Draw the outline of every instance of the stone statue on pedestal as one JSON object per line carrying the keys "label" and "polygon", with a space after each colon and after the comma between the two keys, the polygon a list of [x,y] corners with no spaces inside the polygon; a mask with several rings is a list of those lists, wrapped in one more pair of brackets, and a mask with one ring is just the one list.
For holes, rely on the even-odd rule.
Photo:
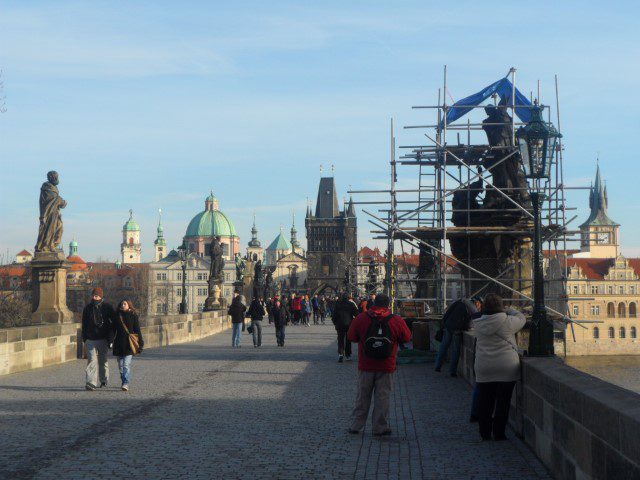
{"label": "stone statue on pedestal", "polygon": [[73,314],[66,305],[66,273],[70,266],[64,254],[59,248],[62,239],[63,225],[60,210],[66,207],[66,202],[60,197],[57,185],[59,181],[57,172],[51,170],[47,175],[48,181],[43,184],[41,188],[39,203],[40,210],[39,229],[34,258],[31,264],[32,286],[32,320],[33,324],[50,323],[68,323],[73,322]]}
{"label": "stone statue on pedestal", "polygon": [[211,243],[209,249],[209,253],[211,262],[210,271],[208,282],[208,296],[205,302],[203,310],[205,311],[218,310],[222,308],[221,294],[222,290],[221,286],[224,281],[224,275],[223,271],[225,263],[223,256],[223,251],[219,236],[216,236]]}

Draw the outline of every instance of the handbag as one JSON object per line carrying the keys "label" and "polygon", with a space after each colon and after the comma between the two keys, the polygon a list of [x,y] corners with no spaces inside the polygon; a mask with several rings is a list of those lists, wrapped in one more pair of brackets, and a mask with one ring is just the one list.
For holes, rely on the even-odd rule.
{"label": "handbag", "polygon": [[252,334],[254,330],[254,326],[253,325],[249,325],[251,326],[248,326],[246,330],[248,332],[246,333]]}
{"label": "handbag", "polygon": [[130,333],[125,324],[122,318],[123,317],[119,317],[121,323],[128,337],[129,342],[133,357],[134,356],[139,355],[141,351],[139,335],[134,333]]}

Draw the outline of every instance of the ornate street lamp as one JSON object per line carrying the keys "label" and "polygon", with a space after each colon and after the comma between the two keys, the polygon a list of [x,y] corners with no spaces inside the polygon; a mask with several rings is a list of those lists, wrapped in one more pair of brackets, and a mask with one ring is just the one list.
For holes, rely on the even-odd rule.
{"label": "ornate street lamp", "polygon": [[544,277],[542,256],[541,209],[545,197],[541,190],[541,180],[549,178],[551,165],[558,140],[561,136],[554,126],[543,121],[542,116],[543,108],[536,105],[532,110],[532,118],[530,122],[519,128],[516,134],[526,177],[532,180],[530,196],[533,208],[534,224],[534,256],[533,260],[534,280],[534,305],[532,319],[532,326],[530,330],[529,355],[536,356],[550,356],[554,355],[553,338],[553,323],[547,319],[544,297]]}
{"label": "ornate street lamp", "polygon": [[184,314],[188,313],[187,301],[186,296],[187,258],[187,248],[184,242],[182,245],[178,247],[180,258],[182,262],[182,297],[181,302],[179,308],[179,313]]}

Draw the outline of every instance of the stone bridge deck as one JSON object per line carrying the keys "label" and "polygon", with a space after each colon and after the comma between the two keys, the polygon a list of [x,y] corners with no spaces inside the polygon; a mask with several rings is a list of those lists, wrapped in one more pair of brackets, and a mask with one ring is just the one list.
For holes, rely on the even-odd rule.
{"label": "stone bridge deck", "polygon": [[477,443],[477,426],[467,423],[470,390],[463,380],[433,373],[431,365],[412,365],[399,367],[392,403],[392,437],[372,438],[369,426],[363,435],[356,436],[345,433],[355,392],[356,362],[341,364],[336,363],[334,330],[330,326],[288,327],[286,348],[276,348],[273,328],[265,328],[265,346],[253,350],[249,336],[243,335],[243,349],[231,349],[229,331],[192,343],[150,350],[134,360],[131,392],[120,392],[115,360],[110,359],[112,386],[92,393],[83,390],[83,360],[0,378],[0,478],[49,478],[53,479],[122,478],[323,479],[425,478],[432,479],[529,479],[550,478],[542,465],[519,440]]}

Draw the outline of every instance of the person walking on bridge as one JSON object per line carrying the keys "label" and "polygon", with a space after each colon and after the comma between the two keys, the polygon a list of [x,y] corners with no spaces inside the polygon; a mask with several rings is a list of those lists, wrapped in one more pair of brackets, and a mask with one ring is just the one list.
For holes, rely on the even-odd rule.
{"label": "person walking on bridge", "polygon": [[232,348],[240,348],[242,330],[244,325],[245,313],[247,309],[245,299],[243,295],[236,295],[233,299],[228,311],[228,315],[230,315],[232,320]]}
{"label": "person walking on bridge", "polygon": [[374,398],[374,404],[372,422],[372,429],[375,436],[392,434],[389,424],[389,415],[390,397],[393,384],[393,375],[396,369],[396,357],[399,344],[407,342],[411,339],[411,332],[404,321],[400,316],[392,314],[389,308],[390,298],[385,294],[380,294],[375,298],[374,305],[365,312],[359,314],[351,324],[348,333],[348,340],[359,344],[358,357],[358,389],[349,433],[357,434],[365,426],[370,406],[372,394]]}
{"label": "person walking on bridge", "polygon": [[266,313],[265,307],[262,300],[254,297],[251,303],[249,308],[248,313],[251,319],[252,336],[254,348],[260,347],[262,342],[262,321]]}
{"label": "person walking on bridge", "polygon": [[[119,304],[116,321],[114,321],[115,335],[113,346],[113,353],[118,359],[118,364],[122,383],[121,390],[128,391],[131,378],[131,369],[133,356],[141,353],[144,346],[144,342],[141,331],[139,321],[139,317],[130,299],[123,299]],[[139,349],[135,352],[130,339],[131,334],[137,335]]]}
{"label": "person walking on bridge", "polygon": [[352,353],[351,344],[347,337],[348,330],[355,316],[358,315],[358,309],[352,298],[345,294],[343,294],[342,298],[337,302],[332,320],[337,333],[338,349],[338,362],[342,364],[344,357],[349,361]]}
{"label": "person walking on bridge", "polygon": [[483,315],[472,322],[476,338],[475,373],[478,390],[478,417],[481,440],[490,440],[492,435],[494,440],[506,440],[505,431],[508,418],[512,393],[516,382],[520,376],[520,362],[515,333],[522,329],[526,322],[524,315],[516,310],[512,309],[504,310],[502,298],[495,294],[488,294],[485,299],[483,310]]}
{"label": "person walking on bridge", "polygon": [[276,300],[273,312],[275,331],[276,335],[277,345],[284,348],[285,333],[285,329],[289,318],[289,313],[286,307],[280,301]]}
{"label": "person walking on bridge", "polygon": [[113,342],[114,328],[113,324],[115,313],[113,306],[103,300],[103,290],[100,286],[93,289],[91,302],[83,309],[82,318],[82,339],[86,348],[88,361],[85,371],[85,390],[94,391],[98,385],[98,376],[100,382],[99,387],[107,387],[109,377],[108,352]]}

